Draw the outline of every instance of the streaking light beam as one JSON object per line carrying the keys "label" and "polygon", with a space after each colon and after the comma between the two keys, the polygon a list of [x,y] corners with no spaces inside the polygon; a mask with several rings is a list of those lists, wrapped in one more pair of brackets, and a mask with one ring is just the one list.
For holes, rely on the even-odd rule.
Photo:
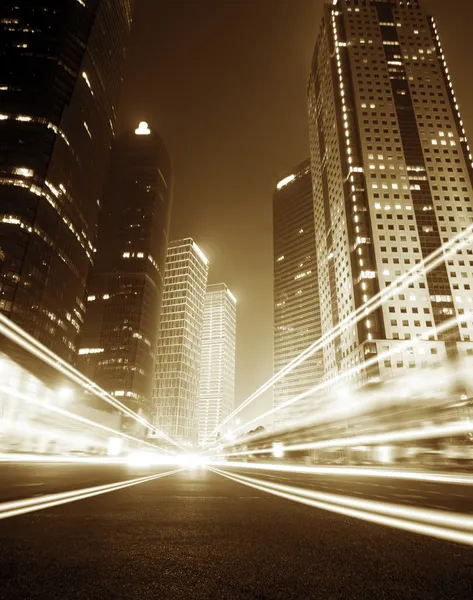
{"label": "streaking light beam", "polygon": [[449,484],[464,485],[473,486],[473,476],[467,475],[451,475],[447,473],[434,473],[396,469],[389,469],[378,467],[312,466],[308,466],[284,464],[222,461],[212,461],[207,464],[216,467],[221,467],[298,474],[325,475],[398,479]]}
{"label": "streaking light beam", "polygon": [[[420,341],[424,341],[431,336],[435,336],[448,330],[458,324],[473,320],[473,314],[465,314],[448,320],[438,326],[431,327],[424,332],[420,338],[410,340],[406,340],[399,345],[377,355],[341,373],[335,377],[319,384],[295,397],[290,399],[237,427],[232,431],[234,433],[279,411],[325,389],[358,373],[362,370],[403,350],[417,345]],[[225,445],[235,445],[235,441],[230,444]],[[241,444],[241,439],[236,441]]]}
{"label": "streaking light beam", "polygon": [[181,471],[183,469],[178,469],[163,473],[105,485],[92,487],[68,492],[46,495],[38,497],[8,502],[0,503],[0,519],[4,519],[25,514],[31,512],[45,509],[75,501],[90,498],[98,495],[115,491],[139,484],[155,480]]}
{"label": "streaking light beam", "polygon": [[473,518],[462,514],[414,508],[382,502],[363,500],[338,495],[314,492],[300,488],[271,483],[255,479],[232,474],[228,472],[208,467],[212,472],[241,484],[290,500],[313,507],[379,524],[449,541],[473,546]]}
{"label": "streaking light beam", "polygon": [[354,311],[286,365],[263,384],[243,402],[212,431],[208,437],[212,437],[227,423],[263,393],[270,388],[278,381],[314,354],[322,349],[349,327],[354,325],[368,315],[382,306],[385,302],[393,297],[413,283],[444,262],[459,250],[472,244],[473,225],[471,225],[462,232],[438,248],[432,253],[411,268],[364,304]]}

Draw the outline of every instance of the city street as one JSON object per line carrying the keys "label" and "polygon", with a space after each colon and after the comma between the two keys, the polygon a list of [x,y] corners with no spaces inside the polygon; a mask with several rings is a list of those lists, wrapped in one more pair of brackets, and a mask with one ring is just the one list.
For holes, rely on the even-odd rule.
{"label": "city street", "polygon": [[[93,497],[1,520],[0,599],[191,598],[294,599],[313,598],[461,599],[473,597],[473,548],[353,518],[287,500],[237,482],[200,467]],[[232,473],[278,484],[291,485],[327,493],[402,503],[415,501],[418,506],[442,505],[464,513],[473,512],[466,498],[472,487],[370,478],[361,483],[352,477],[281,475],[241,469]],[[76,465],[0,465],[3,487],[1,501],[28,498],[168,472],[174,468],[146,469]]]}

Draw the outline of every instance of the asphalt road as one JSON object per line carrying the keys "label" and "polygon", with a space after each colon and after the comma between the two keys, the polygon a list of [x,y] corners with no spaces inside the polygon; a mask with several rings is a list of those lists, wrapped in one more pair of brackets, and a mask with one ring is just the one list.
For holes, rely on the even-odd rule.
{"label": "asphalt road", "polygon": [[[461,485],[449,483],[409,480],[395,478],[352,476],[342,476],[334,474],[301,474],[281,473],[241,468],[232,468],[230,472],[274,483],[300,487],[304,489],[308,489],[365,499],[427,508],[473,514],[473,486]],[[376,468],[371,470],[376,473]]]}
{"label": "asphalt road", "polygon": [[[9,600],[128,599],[295,599],[379,599],[473,599],[473,548],[374,524],[306,506],[253,489],[199,468],[91,498],[0,521],[0,598]],[[127,479],[156,472],[112,467],[68,466],[31,466],[1,465],[2,500],[31,496]],[[352,480],[343,484],[331,479],[329,485],[347,485],[354,492]],[[5,492],[16,480],[18,488],[9,496]],[[44,484],[21,487],[21,482]],[[250,477],[261,477],[252,470]]]}
{"label": "asphalt road", "polygon": [[[0,463],[0,502],[10,501],[25,498],[70,491],[127,480],[148,474],[140,469],[122,466],[109,465],[109,466],[76,463],[78,464],[16,464]],[[168,470],[169,469],[154,469],[153,473]]]}

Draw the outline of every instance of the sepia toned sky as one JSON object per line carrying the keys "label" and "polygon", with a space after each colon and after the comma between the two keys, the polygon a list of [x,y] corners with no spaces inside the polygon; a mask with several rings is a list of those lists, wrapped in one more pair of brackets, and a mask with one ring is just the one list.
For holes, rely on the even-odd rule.
{"label": "sepia toned sky", "polygon": [[[236,404],[240,403],[272,374],[272,195],[276,183],[309,154],[306,109],[306,88],[312,53],[322,14],[323,0],[137,0],[119,115],[119,131],[135,126],[138,120],[145,120],[161,134],[172,156],[174,167],[174,201],[170,238],[193,237],[210,260],[209,283],[226,282],[237,298],[237,349]],[[473,143],[473,34],[473,0],[423,0],[422,6],[436,18],[466,129]],[[272,394],[268,392],[241,414],[248,419],[271,406]]]}

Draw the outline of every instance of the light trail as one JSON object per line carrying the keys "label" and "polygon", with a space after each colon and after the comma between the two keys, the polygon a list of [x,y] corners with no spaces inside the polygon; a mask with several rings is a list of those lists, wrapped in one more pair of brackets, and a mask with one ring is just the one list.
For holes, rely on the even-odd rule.
{"label": "light trail", "polygon": [[0,333],[6,336],[12,341],[54,368],[73,381],[102,399],[142,425],[152,431],[157,435],[181,450],[185,451],[184,447],[161,431],[104,390],[42,344],[16,324],[2,314],[0,314]]}
{"label": "light trail", "polygon": [[45,403],[40,400],[23,393],[13,388],[6,386],[0,386],[0,391],[6,392],[12,396],[51,412],[90,426],[100,429],[108,433],[131,440],[136,443],[148,446],[156,450],[166,451],[166,450],[144,440],[141,440],[124,432],[119,431],[76,414],[50,403]]}
{"label": "light trail", "polygon": [[273,386],[279,380],[314,354],[322,349],[349,327],[354,325],[367,315],[381,307],[385,302],[444,262],[459,250],[472,244],[471,234],[473,233],[473,225],[471,225],[462,232],[438,248],[427,257],[422,260],[360,307],[349,315],[281,369],[269,379],[244,401],[211,432],[208,437],[214,436],[226,424],[258,397]]}
{"label": "light trail", "polygon": [[[458,422],[435,426],[429,426],[388,432],[368,434],[364,434],[356,436],[324,440],[316,442],[306,442],[284,446],[284,452],[314,449],[321,449],[367,445],[373,445],[382,443],[410,441],[443,437],[456,436],[469,433],[473,430],[473,423],[466,421],[458,421]],[[231,453],[221,454],[216,456],[241,456],[257,454],[272,454],[273,448],[265,448]]]}
{"label": "light trail", "polygon": [[212,472],[249,487],[309,506],[382,525],[404,530],[419,534],[473,546],[473,518],[467,515],[427,509],[407,507],[403,505],[367,500],[360,500],[350,497],[311,491],[295,487],[272,483],[242,476],[237,476],[232,473],[208,467]]}
{"label": "light trail", "polygon": [[[314,387],[252,419],[234,429],[233,433],[249,426],[289,406],[294,404],[307,397],[320,392],[336,384],[353,375],[357,374],[362,370],[406,349],[414,346],[429,337],[437,335],[446,331],[455,325],[473,320],[473,314],[465,314],[453,318],[446,321],[439,326],[432,327],[425,331],[420,338],[410,340],[406,340],[397,346],[374,356],[372,358],[360,363],[349,369],[340,373],[335,377],[319,384]],[[242,442],[234,441],[232,443],[224,444],[224,447],[232,446]],[[207,452],[212,450],[215,445],[206,450]],[[301,425],[305,422],[301,420]],[[295,426],[296,422],[291,424]]]}
{"label": "light trail", "polygon": [[126,464],[126,458],[88,456],[47,455],[20,453],[0,453],[0,463],[13,463],[18,464],[22,463],[27,464],[43,464],[41,463],[50,464],[87,464],[110,465],[119,465]]}
{"label": "light trail", "polygon": [[283,464],[265,463],[255,463],[223,461],[209,461],[208,465],[216,467],[222,467],[276,472],[296,474],[321,475],[326,475],[356,477],[364,477],[407,480],[435,483],[473,486],[473,476],[465,475],[453,475],[446,473],[434,473],[385,468],[381,467],[356,467],[322,466],[310,466]]}
{"label": "light trail", "polygon": [[172,475],[182,470],[181,468],[163,473],[105,485],[86,488],[69,492],[58,493],[20,500],[0,503],[0,519],[4,519],[22,515],[33,511],[42,510],[68,503],[123,489],[132,486],[152,481],[167,476]]}

